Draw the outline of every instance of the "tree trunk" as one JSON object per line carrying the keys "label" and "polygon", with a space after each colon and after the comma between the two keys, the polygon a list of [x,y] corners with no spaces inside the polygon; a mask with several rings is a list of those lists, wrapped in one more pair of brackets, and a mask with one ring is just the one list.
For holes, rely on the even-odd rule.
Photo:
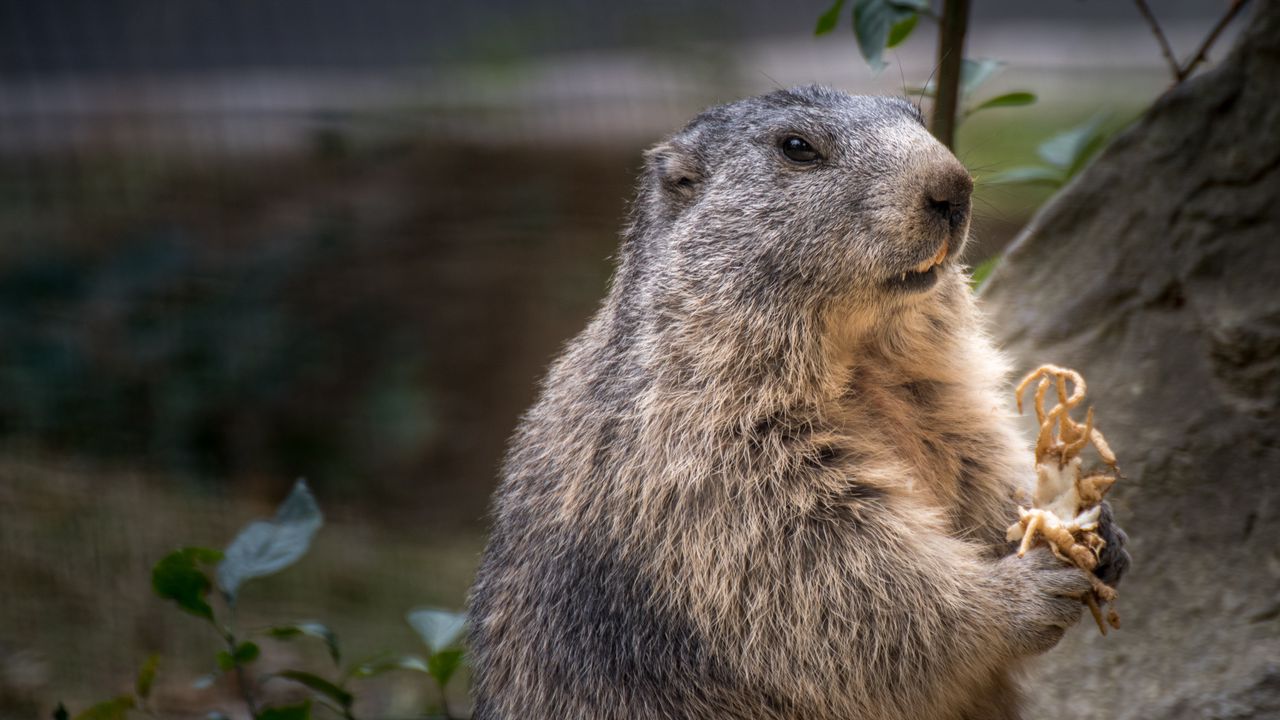
{"label": "tree trunk", "polygon": [[955,134],[960,108],[960,90],[962,75],[965,39],[969,12],[969,0],[945,0],[939,26],[939,36],[937,65],[939,69],[930,129],[936,138],[949,149],[955,151]]}
{"label": "tree trunk", "polygon": [[1280,716],[1280,364],[1280,57],[1280,0],[1263,0],[1226,62],[1168,93],[1032,220],[1009,250],[983,293],[993,330],[1024,372],[1045,361],[1076,368],[1085,375],[1098,419],[1126,474],[1110,494],[1119,521],[1130,534],[1134,567],[1119,588],[1123,629],[1103,639],[1087,618],[1039,665],[1030,682],[1032,718],[1259,718]]}

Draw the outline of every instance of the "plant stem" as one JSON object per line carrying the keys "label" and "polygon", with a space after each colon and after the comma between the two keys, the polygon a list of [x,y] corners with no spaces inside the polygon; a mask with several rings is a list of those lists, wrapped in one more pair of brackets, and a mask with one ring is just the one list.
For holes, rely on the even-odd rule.
{"label": "plant stem", "polygon": [[451,712],[444,684],[437,683],[440,695],[440,700],[442,712],[446,720],[453,720],[454,717]]}
{"label": "plant stem", "polygon": [[1227,11],[1214,27],[1193,56],[1181,70],[1178,78],[1179,82],[1189,77],[1196,67],[1206,59],[1208,51],[1223,30],[1248,2],[1248,0],[1233,0]]}
{"label": "plant stem", "polygon": [[938,62],[939,71],[936,96],[931,119],[931,130],[937,139],[950,149],[955,150],[955,134],[958,118],[960,86],[964,53],[964,45],[969,9],[969,0],[945,0],[939,29]]}
{"label": "plant stem", "polygon": [[257,708],[244,666],[235,658],[237,646],[236,639],[231,631],[227,630],[224,637],[228,647],[228,652],[232,656],[238,685],[243,699],[248,709],[251,718],[257,718]]}
{"label": "plant stem", "polygon": [[237,682],[243,699],[249,712],[250,718],[256,718],[258,714],[256,703],[244,667],[236,657],[238,644],[234,632],[236,624],[237,610],[234,599],[224,594],[223,597],[227,604],[229,612],[229,618],[227,626],[223,630],[223,635],[235,668]]}
{"label": "plant stem", "polygon": [[1146,0],[1134,0],[1137,8],[1151,29],[1156,39],[1162,54],[1170,68],[1175,83],[1179,82],[1183,76],[1182,70],[1174,56],[1172,49],[1157,20],[1147,4]]}

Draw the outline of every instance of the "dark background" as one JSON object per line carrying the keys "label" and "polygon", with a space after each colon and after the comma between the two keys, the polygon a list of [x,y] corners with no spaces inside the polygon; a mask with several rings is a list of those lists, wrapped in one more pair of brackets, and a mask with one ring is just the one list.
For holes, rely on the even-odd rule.
{"label": "dark background", "polygon": [[[148,651],[188,657],[208,642],[148,595],[147,569],[170,548],[188,544],[220,546],[248,519],[268,513],[297,477],[308,477],[330,519],[309,559],[251,592],[246,613],[320,615],[372,648],[403,642],[403,610],[423,601],[460,607],[483,537],[485,510],[507,438],[552,356],[583,324],[604,291],[640,151],[704,106],[781,86],[819,81],[855,92],[899,93],[930,75],[934,28],[926,22],[876,76],[860,58],[846,19],[831,36],[812,36],[823,2],[453,2],[291,0],[6,2],[0,2],[0,714],[112,694]],[[1131,4],[1097,0],[1051,3],[977,1],[968,54],[1001,58],[1009,64],[982,92],[1033,89],[1037,105],[978,114],[961,128],[957,152],[980,180],[972,263],[1001,248],[1049,193],[1045,189],[981,185],[984,175],[1034,160],[1036,143],[1102,110],[1120,128],[1169,84],[1157,47]],[[1152,2],[1178,50],[1188,52],[1220,13],[1219,3]],[[179,706],[191,692],[176,678],[169,691]],[[173,679],[199,664],[175,659]]]}

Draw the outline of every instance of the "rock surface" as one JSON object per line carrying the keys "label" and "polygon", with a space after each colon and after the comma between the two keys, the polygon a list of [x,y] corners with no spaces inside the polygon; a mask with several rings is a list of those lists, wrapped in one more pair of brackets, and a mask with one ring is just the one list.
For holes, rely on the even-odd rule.
{"label": "rock surface", "polygon": [[982,294],[994,333],[1024,372],[1046,361],[1082,370],[1100,422],[1127,476],[1110,494],[1119,520],[1129,533],[1134,565],[1119,590],[1123,629],[1103,639],[1087,618],[1032,673],[1032,718],[1280,718],[1280,324],[1280,37],[1280,0],[1262,0],[1227,61],[1164,96],[1033,220],[1011,247]]}

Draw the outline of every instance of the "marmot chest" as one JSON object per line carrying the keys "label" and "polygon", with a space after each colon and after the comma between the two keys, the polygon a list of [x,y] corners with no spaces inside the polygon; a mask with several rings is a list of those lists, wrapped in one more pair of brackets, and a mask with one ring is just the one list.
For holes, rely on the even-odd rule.
{"label": "marmot chest", "polygon": [[924,500],[951,514],[964,502],[965,479],[978,462],[984,430],[971,410],[966,411],[955,387],[938,381],[915,380],[902,382],[852,384],[845,398],[849,433],[875,444],[882,452],[886,450],[904,471],[901,482]]}

